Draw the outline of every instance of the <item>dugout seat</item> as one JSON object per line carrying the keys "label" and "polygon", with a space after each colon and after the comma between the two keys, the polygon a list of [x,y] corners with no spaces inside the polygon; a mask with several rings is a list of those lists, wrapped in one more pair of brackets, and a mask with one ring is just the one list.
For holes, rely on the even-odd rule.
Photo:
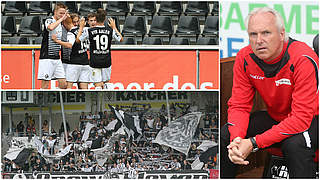
{"label": "dugout seat", "polygon": [[52,14],[52,2],[50,1],[31,1],[29,5],[28,11],[28,15],[44,14],[49,15],[51,12]]}
{"label": "dugout seat", "polygon": [[218,38],[214,37],[199,37],[196,44],[199,45],[218,45]]}
{"label": "dugout seat", "polygon": [[172,16],[172,20],[177,21],[178,21],[178,17],[182,14],[183,10],[182,2],[176,1],[161,1],[160,4],[159,11],[158,9],[158,14],[161,16]]}
{"label": "dugout seat", "polygon": [[209,3],[205,1],[189,1],[186,8],[185,13],[185,14],[189,16],[189,15],[194,16],[199,16],[200,18],[200,20],[204,20],[205,16],[209,13]]}
{"label": "dugout seat", "polygon": [[212,16],[219,16],[219,2],[218,1],[214,1],[213,3],[213,7],[211,13]]}
{"label": "dugout seat", "polygon": [[317,34],[313,40],[313,46],[314,50],[319,57],[319,34]]}
{"label": "dugout seat", "polygon": [[117,16],[106,16],[106,19],[104,23],[105,26],[108,26],[108,21],[109,23],[108,18],[111,18],[115,20],[115,23],[118,30],[120,33],[120,28],[119,21]]}
{"label": "dugout seat", "polygon": [[108,3],[107,1],[106,11],[108,16],[118,16],[120,21],[124,21],[125,19],[125,18],[130,11],[129,3],[125,1],[109,1]]}
{"label": "dugout seat", "polygon": [[62,3],[64,3],[68,8],[69,13],[78,13],[78,6],[76,1],[62,1]]}
{"label": "dugout seat", "polygon": [[16,27],[16,23],[15,18],[14,16],[2,16],[1,23],[1,35],[4,36],[12,36],[17,33]]}
{"label": "dugout seat", "polygon": [[124,45],[137,45],[137,42],[135,38],[133,37],[123,37],[123,41],[121,42],[117,42],[116,40],[115,44]]}
{"label": "dugout seat", "polygon": [[170,39],[170,43],[168,44],[173,45],[190,45],[190,40],[188,38],[180,37],[173,37]]}
{"label": "dugout seat", "polygon": [[10,37],[8,40],[8,44],[29,44],[30,42],[29,43],[29,38],[27,37]]}
{"label": "dugout seat", "polygon": [[187,37],[185,36],[190,37],[190,40],[196,42],[196,38],[200,33],[200,27],[198,17],[192,16],[181,16],[178,22],[178,26],[175,34],[178,36]]}
{"label": "dugout seat", "polygon": [[154,36],[171,36],[173,33],[173,28],[171,18],[170,16],[154,16],[150,27],[149,34],[149,35]]}
{"label": "dugout seat", "polygon": [[219,17],[217,16],[208,16],[205,22],[205,27],[204,25],[203,33],[201,33],[205,36],[218,36],[219,26]]}
{"label": "dugout seat", "polygon": [[5,7],[4,5],[3,15],[24,15],[27,11],[27,4],[24,0],[24,2],[20,1],[5,1]]}
{"label": "dugout seat", "polygon": [[82,16],[86,16],[90,13],[92,13],[96,12],[98,8],[103,8],[103,6],[101,1],[82,1],[80,5],[79,12]]}
{"label": "dugout seat", "polygon": [[130,36],[141,37],[140,40],[141,42],[142,40],[142,35],[143,37],[146,33],[146,22],[144,16],[127,16],[126,20],[125,20],[122,32],[125,36]]}
{"label": "dugout seat", "polygon": [[162,39],[159,37],[145,37],[142,42],[143,45],[163,45]]}
{"label": "dugout seat", "polygon": [[25,34],[29,36],[31,35],[34,36],[39,36],[42,31],[42,25],[41,20],[39,16],[24,16],[22,19],[21,23],[19,27],[18,33],[21,35],[25,35]]}
{"label": "dugout seat", "polygon": [[131,9],[131,14],[135,16],[146,16],[148,21],[152,19],[152,17],[156,11],[156,5],[155,1],[135,1],[133,4],[132,11]]}

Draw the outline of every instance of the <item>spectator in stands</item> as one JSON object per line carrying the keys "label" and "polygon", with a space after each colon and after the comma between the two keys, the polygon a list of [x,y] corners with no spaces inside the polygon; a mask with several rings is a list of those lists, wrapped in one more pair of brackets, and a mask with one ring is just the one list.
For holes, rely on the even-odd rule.
{"label": "spectator in stands", "polygon": [[[65,123],[61,122],[59,133],[59,137],[60,136],[64,133],[64,124]],[[68,122],[66,120],[66,124],[67,132],[70,132],[70,127]]]}
{"label": "spectator in stands", "polygon": [[45,119],[42,125],[42,132],[45,136],[46,135],[49,133],[49,127],[47,119],[46,121]]}
{"label": "spectator in stands", "polygon": [[34,134],[35,136],[36,134],[36,130],[34,126],[34,124],[29,121],[27,128],[26,132],[27,130],[27,134],[29,138],[30,140]]}
{"label": "spectator in stands", "polygon": [[190,163],[186,160],[184,160],[182,166],[181,164],[181,169],[186,170],[192,169],[191,168],[191,167]]}
{"label": "spectator in stands", "polygon": [[93,116],[91,112],[88,112],[90,113],[86,116],[86,120],[91,121],[93,120]]}
{"label": "spectator in stands", "polygon": [[22,137],[24,134],[24,126],[22,121],[20,121],[17,125],[16,129],[19,137]]}

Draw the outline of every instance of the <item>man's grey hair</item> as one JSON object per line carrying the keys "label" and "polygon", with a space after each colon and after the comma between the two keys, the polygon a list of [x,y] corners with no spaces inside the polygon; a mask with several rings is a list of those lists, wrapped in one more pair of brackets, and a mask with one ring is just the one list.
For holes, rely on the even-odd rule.
{"label": "man's grey hair", "polygon": [[[276,19],[276,23],[279,33],[283,29],[285,30],[284,22],[284,21],[280,13],[273,9],[269,7],[263,7],[261,8],[257,8],[250,12],[246,18],[245,21],[245,25],[248,32],[248,26],[250,18],[254,15],[259,13],[266,12],[272,13],[275,17]],[[288,40],[288,36],[286,32],[287,31],[284,31],[284,41],[286,41]]]}

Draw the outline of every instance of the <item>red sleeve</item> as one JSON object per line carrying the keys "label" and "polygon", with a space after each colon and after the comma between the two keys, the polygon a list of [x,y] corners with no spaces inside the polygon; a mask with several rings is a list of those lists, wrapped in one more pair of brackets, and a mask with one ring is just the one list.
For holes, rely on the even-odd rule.
{"label": "red sleeve", "polygon": [[303,56],[302,55],[300,61],[296,64],[293,76],[293,80],[294,90],[292,96],[292,100],[291,107],[292,109],[287,118],[282,121],[277,125],[274,126],[269,130],[260,135],[256,135],[256,140],[258,147],[263,148],[267,147],[273,144],[281,141],[289,136],[306,131],[310,126],[314,115],[318,113],[318,97],[317,76],[317,67],[318,59],[315,61]]}
{"label": "red sleeve", "polygon": [[236,59],[233,70],[233,82],[232,95],[228,102],[228,120],[230,136],[230,141],[239,136],[239,137],[244,138],[246,135],[247,130],[249,121],[250,112],[252,108],[254,94],[255,90],[252,85],[248,77],[245,72],[245,62],[241,50],[236,57]]}

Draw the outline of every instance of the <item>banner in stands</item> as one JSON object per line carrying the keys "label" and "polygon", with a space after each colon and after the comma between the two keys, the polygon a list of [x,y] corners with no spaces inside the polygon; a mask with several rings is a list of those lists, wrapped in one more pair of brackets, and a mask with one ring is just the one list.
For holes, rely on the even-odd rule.
{"label": "banner in stands", "polygon": [[2,93],[2,103],[11,103],[9,104],[15,103],[19,104],[28,103],[33,103],[34,101],[33,92],[29,91],[30,92],[24,91],[7,91]]}
{"label": "banner in stands", "polygon": [[248,37],[245,26],[245,19],[249,12],[251,12],[254,8],[267,6],[273,8],[279,12],[283,16],[286,31],[290,37],[306,43],[311,47],[312,47],[313,38],[319,33],[319,1],[286,1],[285,3],[276,1],[263,1],[257,2],[251,1],[244,2],[246,1],[237,2],[239,1],[230,2],[232,1],[222,1],[220,11],[220,36],[221,45],[220,56],[221,58],[235,56],[238,51],[249,44]]}
{"label": "banner in stands", "polygon": [[[112,71],[111,80],[108,84],[108,90],[116,89],[120,90],[141,89],[145,90],[152,89],[196,89],[196,72],[197,66],[196,55],[196,51],[192,50],[175,51],[159,50],[148,51],[138,50],[137,51],[131,50],[113,50],[112,55]],[[31,50],[2,50],[1,54],[2,56],[1,81],[2,89],[32,89],[32,55]],[[200,79],[199,85],[200,89],[219,89],[219,51],[200,51],[200,58],[201,60],[199,65],[200,73],[199,75]],[[37,79],[39,50],[35,50],[35,76]],[[51,81],[51,89],[57,89],[57,81]],[[40,88],[40,81],[36,80],[35,85],[36,90]],[[90,88],[94,88],[92,84],[90,84]]]}
{"label": "banner in stands", "polygon": [[132,177],[129,172],[118,174],[112,174],[109,172],[34,172],[33,174],[29,173],[3,173],[2,176],[3,178],[18,179],[208,179],[217,178],[213,176],[211,177],[208,171],[202,170],[193,171],[191,170],[184,171],[145,171],[137,172],[136,176]]}

